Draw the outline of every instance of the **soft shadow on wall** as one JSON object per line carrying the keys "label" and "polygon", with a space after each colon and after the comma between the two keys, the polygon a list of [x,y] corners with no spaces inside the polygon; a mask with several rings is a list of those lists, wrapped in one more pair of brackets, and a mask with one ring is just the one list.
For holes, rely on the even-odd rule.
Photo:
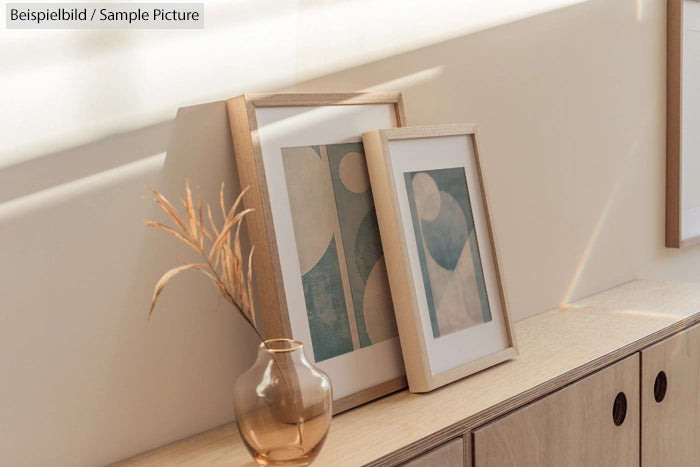
{"label": "soft shadow on wall", "polygon": [[[4,415],[0,449],[16,465],[93,465],[113,461],[229,421],[234,416],[229,393],[233,380],[252,360],[254,340],[206,280],[193,274],[176,278],[165,292],[149,324],[145,319],[153,285],[162,272],[190,257],[184,247],[164,233],[144,228],[143,219],[163,216],[145,198],[147,184],[174,200],[180,198],[186,178],[201,188],[204,201],[216,204],[220,182],[226,180],[229,203],[239,191],[224,102],[181,108],[175,120],[109,137],[25,165],[0,169],[0,177],[19,176],[32,181],[1,193],[13,201],[60,187],[68,195],[42,208],[1,220],[0,241],[24,246],[6,257],[17,268],[3,271],[0,314],[0,365],[7,373],[3,389]],[[501,250],[504,278],[516,320],[557,305],[568,291],[603,211],[609,206],[575,294],[586,294],[631,278],[640,252],[654,247],[664,228],[654,224],[662,215],[663,92],[663,12],[651,6],[646,22],[637,20],[632,2],[591,1],[415,50],[294,85],[265,91],[342,91],[366,89],[403,91],[409,125],[476,120],[480,125],[494,228]],[[99,175],[106,169],[118,169],[109,184]],[[73,194],[70,183],[82,180],[84,190]],[[250,89],[238,89],[221,96],[228,97]],[[44,420],[67,420],[61,426]]]}
{"label": "soft shadow on wall", "polygon": [[[16,164],[0,168],[0,212],[6,211],[9,201],[18,201],[22,198],[31,195],[35,197],[41,196],[41,192],[87,179],[93,176],[119,170],[119,168],[142,161],[164,152],[171,133],[172,121],[165,121],[132,131],[110,135],[80,146],[32,158]],[[49,204],[51,196],[44,196]],[[26,199],[21,203],[27,203]]]}
{"label": "soft shadow on wall", "polygon": [[[164,292],[150,321],[146,320],[153,286],[162,273],[184,260],[193,260],[187,248],[164,232],[144,227],[144,219],[166,220],[163,212],[148,200],[147,186],[153,187],[177,204],[183,195],[185,178],[200,189],[203,200],[211,204],[217,219],[220,182],[226,181],[225,196],[229,206],[239,191],[225,103],[219,102],[181,109],[173,121],[101,139],[87,145],[38,158],[1,170],[2,194],[0,241],[21,246],[2,255],[14,268],[2,270],[0,320],[0,368],[4,369],[2,392],[3,423],[0,450],[7,465],[101,465],[231,420],[233,416],[231,389],[236,376],[252,363],[256,339],[208,281],[190,272],[174,279]],[[40,438],[42,447],[29,449]]]}
{"label": "soft shadow on wall", "polygon": [[[131,414],[123,417],[125,425],[147,413],[151,414],[149,431],[162,440],[174,439],[231,421],[234,416],[231,392],[234,379],[253,362],[257,339],[246,323],[221,296],[208,279],[195,272],[185,272],[171,281],[162,294],[146,330],[142,319],[124,316],[122,327],[125,337],[133,333],[142,335],[141,348],[155,346],[158,357],[150,359],[151,368],[140,368],[150,397],[141,398]],[[226,107],[223,101],[178,109],[164,165],[152,187],[176,204],[184,197],[184,180],[188,180],[193,192],[211,207],[215,222],[221,225],[219,194],[223,182],[225,203],[229,208],[241,190],[235,165]],[[139,248],[141,262],[135,271],[132,289],[150,288],[163,272],[185,261],[200,262],[183,244],[164,232],[143,227],[146,231]],[[164,213],[153,203],[148,205],[146,218],[171,223]],[[243,231],[242,240],[243,257],[247,257],[249,250],[247,235]],[[115,359],[115,364],[123,364],[139,357],[135,351],[130,357]],[[143,446],[134,453],[153,446],[154,440],[143,440]],[[189,432],[184,430],[182,420],[188,420]],[[125,440],[125,445],[133,445],[135,439]],[[164,381],[170,382],[164,392]],[[146,303],[150,303],[150,291]]]}
{"label": "soft shadow on wall", "polygon": [[[3,424],[0,428],[0,450],[5,465],[71,465],[103,463],[118,453],[109,440],[123,435],[112,432],[121,411],[128,407],[128,401],[105,401],[104,396],[117,389],[139,394],[139,382],[109,364],[113,357],[129,346],[129,340],[120,340],[118,320],[121,314],[135,312],[143,307],[137,290],[130,290],[126,283],[133,273],[133,262],[138,261],[134,248],[141,231],[143,185],[149,180],[148,174],[162,165],[169,128],[164,124],[131,133],[111,136],[84,146],[1,170],[3,186],[0,210],[0,243],[4,244],[0,289],[0,363]],[[133,367],[139,366],[140,358],[124,364]]]}

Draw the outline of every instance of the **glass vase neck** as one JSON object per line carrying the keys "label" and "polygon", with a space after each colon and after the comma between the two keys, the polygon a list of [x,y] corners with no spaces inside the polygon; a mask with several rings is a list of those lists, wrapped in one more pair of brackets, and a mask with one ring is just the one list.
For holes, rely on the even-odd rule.
{"label": "glass vase neck", "polygon": [[277,338],[275,339],[268,339],[259,344],[259,351],[266,352],[271,354],[282,353],[289,353],[303,350],[303,343],[297,340],[284,338]]}

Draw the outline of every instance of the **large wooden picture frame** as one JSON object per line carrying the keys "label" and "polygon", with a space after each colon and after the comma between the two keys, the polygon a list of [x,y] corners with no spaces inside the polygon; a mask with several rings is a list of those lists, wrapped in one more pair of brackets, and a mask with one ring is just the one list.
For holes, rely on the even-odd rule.
{"label": "large wooden picture frame", "polygon": [[244,203],[255,210],[247,220],[249,235],[255,247],[254,272],[266,337],[288,337],[303,341],[309,358],[332,378],[335,414],[407,386],[381,245],[363,150],[361,134],[372,129],[405,125],[400,93],[350,93],[346,94],[259,94],[238,96],[227,101],[241,187],[251,188]]}
{"label": "large wooden picture frame", "polygon": [[410,391],[426,392],[515,356],[517,351],[500,276],[494,240],[491,230],[484,186],[479,163],[480,150],[475,125],[444,125],[380,130],[365,133],[363,137],[392,292]]}
{"label": "large wooden picture frame", "polygon": [[700,242],[700,159],[700,75],[700,6],[700,2],[693,0],[667,0],[667,90],[666,193],[666,246],[677,248]]}

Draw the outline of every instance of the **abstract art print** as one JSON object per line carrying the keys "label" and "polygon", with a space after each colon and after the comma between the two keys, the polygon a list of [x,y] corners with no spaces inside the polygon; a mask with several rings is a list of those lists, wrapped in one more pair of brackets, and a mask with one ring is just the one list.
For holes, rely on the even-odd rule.
{"label": "abstract art print", "polygon": [[410,172],[404,174],[414,231],[417,241],[417,248],[429,311],[432,333],[435,338],[492,320],[475,229],[464,169],[458,167],[441,169]]}
{"label": "abstract art print", "polygon": [[388,280],[384,251],[379,232],[362,140],[362,133],[378,128],[396,128],[405,125],[401,93],[383,92],[361,93],[333,93],[245,94],[227,100],[237,175],[242,188],[249,189],[243,201],[246,208],[254,209],[246,218],[249,241],[255,248],[253,263],[257,310],[266,338],[292,338],[303,342],[306,356],[330,377],[333,389],[333,414],[339,413],[408,386]]}
{"label": "abstract art print", "polygon": [[410,391],[426,392],[511,358],[517,353],[500,274],[479,159],[480,149],[475,125],[461,124],[377,130],[362,135],[384,251],[391,292]]}
{"label": "abstract art print", "polygon": [[318,362],[397,337],[397,332],[381,242],[362,142],[328,145],[282,148],[282,155],[302,281],[315,361]]}

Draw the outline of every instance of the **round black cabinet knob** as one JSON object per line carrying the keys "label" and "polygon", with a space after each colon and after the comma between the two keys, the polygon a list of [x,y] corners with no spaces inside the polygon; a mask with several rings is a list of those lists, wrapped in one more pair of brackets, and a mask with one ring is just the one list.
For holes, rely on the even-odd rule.
{"label": "round black cabinet knob", "polygon": [[665,371],[660,371],[657,375],[654,384],[654,397],[657,403],[660,403],[665,397],[667,389],[667,377]]}
{"label": "round black cabinet knob", "polygon": [[618,426],[622,425],[626,417],[627,407],[627,400],[625,395],[623,392],[619,392],[615,398],[613,405],[612,413],[614,424]]}

